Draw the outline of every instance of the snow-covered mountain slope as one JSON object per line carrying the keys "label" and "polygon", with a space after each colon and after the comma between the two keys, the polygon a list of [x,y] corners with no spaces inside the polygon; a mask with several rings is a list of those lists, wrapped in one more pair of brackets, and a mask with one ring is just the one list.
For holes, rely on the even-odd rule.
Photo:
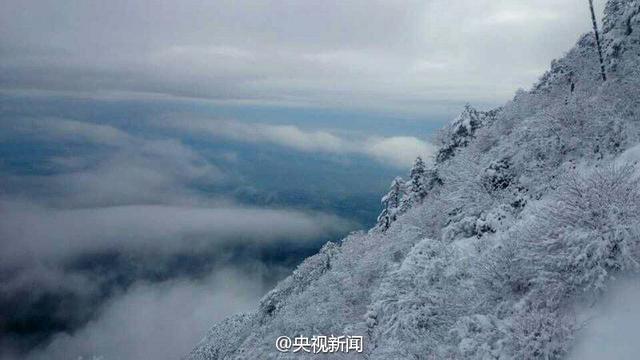
{"label": "snow-covered mountain slope", "polygon": [[[239,359],[361,358],[370,359],[561,359],[571,352],[577,330],[583,325],[580,311],[604,294],[613,275],[634,273],[640,261],[640,189],[636,164],[640,155],[640,0],[610,0],[606,8],[602,34],[608,81],[602,82],[594,37],[588,33],[561,59],[553,62],[550,69],[530,91],[519,91],[512,100],[496,111],[480,112],[468,107],[450,127],[442,131],[441,149],[422,179],[429,184],[418,197],[410,192],[417,176],[415,170],[403,190],[410,201],[387,226],[353,234],[338,243],[327,243],[319,253],[305,260],[296,271],[263,298],[256,312],[235,316],[214,326],[186,360]],[[364,336],[364,353],[321,354],[278,352],[275,346],[276,337],[282,336],[347,335]]]}

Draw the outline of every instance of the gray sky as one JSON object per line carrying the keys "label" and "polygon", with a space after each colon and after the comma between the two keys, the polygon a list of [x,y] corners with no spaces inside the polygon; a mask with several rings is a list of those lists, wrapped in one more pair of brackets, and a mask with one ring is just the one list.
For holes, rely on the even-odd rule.
{"label": "gray sky", "polygon": [[[201,98],[225,104],[257,104],[358,109],[428,114],[449,101],[499,103],[509,98],[518,87],[528,88],[547,67],[551,59],[561,56],[590,27],[587,0],[535,0],[315,1],[288,1],[118,0],[104,1],[4,0],[0,5],[0,89],[5,92],[52,92],[91,97],[125,98],[168,97]],[[605,2],[595,0],[600,12]]]}

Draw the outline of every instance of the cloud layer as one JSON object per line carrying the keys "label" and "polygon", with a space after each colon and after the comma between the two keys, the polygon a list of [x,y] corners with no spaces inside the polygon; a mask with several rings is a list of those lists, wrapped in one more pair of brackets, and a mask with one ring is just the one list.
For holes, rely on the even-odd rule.
{"label": "cloud layer", "polygon": [[3,264],[22,263],[28,260],[47,260],[72,258],[85,253],[96,253],[117,250],[128,250],[145,251],[152,254],[194,253],[212,246],[232,242],[261,243],[294,241],[299,243],[316,239],[326,233],[339,233],[348,230],[353,224],[330,215],[307,213],[295,211],[258,208],[225,207],[209,208],[185,207],[158,205],[139,205],[63,210],[34,207],[19,203],[3,202],[0,206],[4,215],[0,221],[0,233],[6,240],[2,242],[1,257]]}
{"label": "cloud layer", "polygon": [[8,0],[0,4],[0,82],[4,91],[45,91],[93,97],[172,97],[205,99],[228,104],[260,104],[332,107],[429,114],[452,102],[503,102],[519,87],[528,87],[544,69],[590,27],[587,4],[581,0],[501,1],[381,1],[317,2],[276,1],[225,1],[207,2],[188,0],[180,2],[140,0],[134,1],[60,1]]}
{"label": "cloud layer", "polygon": [[[3,334],[0,344],[0,358],[25,358],[24,350],[17,343],[47,345],[28,354],[33,359],[63,359],[102,354],[107,359],[172,359],[184,354],[213,322],[254,305],[260,295],[281,275],[277,266],[289,266],[287,249],[304,252],[315,248],[320,241],[338,237],[357,226],[354,222],[318,211],[241,205],[227,197],[209,190],[229,180],[230,175],[197,150],[176,136],[152,134],[153,128],[145,128],[140,135],[111,125],[51,117],[1,118],[0,145],[7,153],[0,166],[6,175],[1,179],[0,212],[0,324]],[[282,258],[280,263],[272,259],[268,265],[261,264],[262,257]],[[40,341],[19,337],[26,332],[31,336],[45,336]]]}
{"label": "cloud layer", "polygon": [[427,142],[412,136],[393,136],[389,137],[371,136],[360,136],[356,134],[342,135],[326,130],[306,130],[294,125],[285,125],[254,123],[211,119],[177,118],[171,118],[159,122],[159,125],[180,131],[185,131],[195,135],[208,135],[230,139],[236,141],[254,143],[270,143],[290,148],[298,151],[337,154],[358,154],[370,157],[389,165],[405,169],[411,166],[417,155],[428,159],[433,153],[433,146]]}
{"label": "cloud layer", "polygon": [[30,354],[26,359],[33,360],[61,360],[82,358],[89,359],[146,359],[167,360],[180,358],[190,351],[198,340],[214,322],[222,320],[227,315],[250,310],[257,305],[256,299],[266,290],[259,277],[254,276],[250,277],[232,270],[223,270],[214,275],[202,280],[176,280],[153,284],[139,284],[130,289],[127,293],[108,302],[104,307],[99,316],[79,331],[73,334],[62,333],[54,337],[49,345]]}

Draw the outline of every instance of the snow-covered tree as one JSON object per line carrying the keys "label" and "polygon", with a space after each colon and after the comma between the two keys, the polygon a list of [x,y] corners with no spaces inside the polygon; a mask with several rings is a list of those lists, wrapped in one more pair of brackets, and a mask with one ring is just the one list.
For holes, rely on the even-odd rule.
{"label": "snow-covered tree", "polygon": [[401,208],[401,203],[406,194],[405,182],[400,177],[396,177],[392,182],[390,186],[389,191],[381,200],[383,207],[383,209],[377,220],[377,227],[383,231],[389,228],[392,222],[396,220]]}
{"label": "snow-covered tree", "polygon": [[427,196],[428,188],[427,170],[424,162],[421,157],[417,157],[410,171],[408,180],[405,184],[406,192],[401,200],[399,212],[403,213],[407,211],[416,204],[421,203],[423,199]]}
{"label": "snow-covered tree", "polygon": [[436,155],[436,162],[443,162],[454,156],[457,149],[467,146],[469,142],[473,137],[476,131],[482,124],[482,118],[484,117],[484,113],[480,112],[474,108],[467,104],[461,114],[446,128],[441,132],[440,137],[441,146]]}
{"label": "snow-covered tree", "polygon": [[534,228],[523,233],[530,235],[525,246],[530,249],[532,257],[541,257],[538,262],[539,270],[578,290],[602,289],[609,277],[619,271],[637,269],[640,252],[640,182],[634,174],[635,168],[630,165],[605,164],[593,170],[576,171],[564,176],[556,196],[535,216]]}
{"label": "snow-covered tree", "polygon": [[423,200],[427,193],[426,174],[426,167],[424,162],[421,157],[417,157],[410,171],[409,186],[408,192],[414,197],[419,200]]}

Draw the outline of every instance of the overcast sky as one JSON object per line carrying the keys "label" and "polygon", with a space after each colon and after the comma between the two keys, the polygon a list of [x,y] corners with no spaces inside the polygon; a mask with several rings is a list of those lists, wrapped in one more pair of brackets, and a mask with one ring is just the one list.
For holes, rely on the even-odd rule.
{"label": "overcast sky", "polygon": [[[145,97],[196,98],[227,104],[243,104],[360,109],[375,112],[404,112],[425,115],[438,110],[448,102],[499,103],[509,98],[518,87],[528,88],[547,67],[551,60],[562,55],[590,27],[587,0],[516,0],[328,1],[136,0],[89,1],[85,0],[5,0],[0,3],[0,88],[3,92],[62,93],[86,97],[131,98]],[[600,14],[604,2],[596,0]]]}

